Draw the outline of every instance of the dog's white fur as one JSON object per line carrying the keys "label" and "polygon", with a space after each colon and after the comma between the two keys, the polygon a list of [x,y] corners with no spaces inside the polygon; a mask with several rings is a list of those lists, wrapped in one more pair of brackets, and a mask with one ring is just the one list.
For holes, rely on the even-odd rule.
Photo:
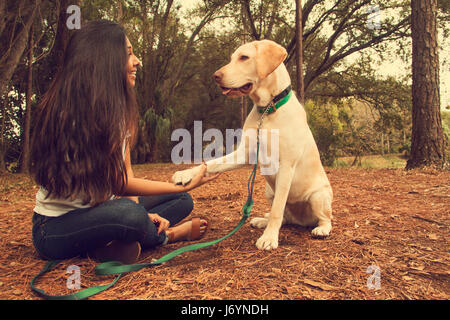
{"label": "dog's white fur", "polygon": [[[271,203],[271,210],[264,217],[251,219],[251,225],[258,228],[266,228],[256,243],[257,249],[270,250],[278,247],[279,230],[282,224],[295,224],[308,227],[315,227],[311,234],[316,237],[325,237],[330,235],[332,214],[332,189],[321,162],[316,144],[307,122],[307,115],[294,93],[289,101],[278,110],[266,116],[262,123],[262,129],[279,129],[279,169],[274,175],[264,175],[266,182],[266,197]],[[290,77],[283,62],[287,54],[285,49],[274,42],[267,40],[262,40],[245,44],[237,49],[233,54],[230,62],[215,73],[216,80],[221,87],[232,88],[240,88],[249,83],[252,84],[250,92],[234,90],[228,95],[237,96],[248,94],[255,104],[244,124],[242,138],[237,150],[221,158],[207,161],[207,174],[223,172],[238,168],[248,163],[250,150],[246,137],[250,129],[256,130],[261,116],[256,106],[267,106],[274,97],[290,85]],[[172,178],[173,182],[187,184],[198,172],[199,166],[193,168],[176,172]],[[266,147],[270,150],[270,138]],[[245,155],[245,159],[237,158]]]}

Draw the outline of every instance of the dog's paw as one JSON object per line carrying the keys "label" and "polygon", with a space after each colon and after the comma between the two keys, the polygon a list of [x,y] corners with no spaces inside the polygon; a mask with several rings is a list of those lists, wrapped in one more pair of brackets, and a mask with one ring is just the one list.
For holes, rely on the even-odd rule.
{"label": "dog's paw", "polygon": [[264,234],[257,240],[256,245],[256,247],[261,250],[270,250],[278,248],[278,237],[276,236],[272,236]]}
{"label": "dog's paw", "polygon": [[191,179],[192,181],[192,177],[188,177],[190,176],[184,172],[188,170],[183,170],[185,171],[178,171],[173,174],[172,178],[172,182],[177,185],[183,185],[187,184]]}
{"label": "dog's paw", "polygon": [[255,228],[261,229],[266,228],[268,221],[268,219],[266,218],[256,217],[258,218],[254,218],[250,221],[250,225]]}
{"label": "dog's paw", "polygon": [[195,170],[198,168],[190,168],[192,169],[188,169],[180,171],[175,172],[173,176],[172,177],[172,183],[180,185],[180,184],[184,185],[187,185],[193,178],[197,173],[198,170]]}
{"label": "dog's paw", "polygon": [[319,226],[313,229],[311,233],[313,237],[318,238],[324,238],[329,236],[330,234],[331,229],[331,225],[321,225],[323,226]]}

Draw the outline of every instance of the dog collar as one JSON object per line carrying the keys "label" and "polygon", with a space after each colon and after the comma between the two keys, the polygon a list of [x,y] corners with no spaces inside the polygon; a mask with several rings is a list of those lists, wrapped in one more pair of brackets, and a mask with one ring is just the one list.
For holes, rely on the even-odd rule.
{"label": "dog collar", "polygon": [[270,114],[274,112],[282,106],[287,103],[292,95],[292,88],[290,84],[286,89],[276,96],[274,98],[267,106],[257,106],[259,114],[260,113],[264,113],[268,107],[267,113],[265,113]]}

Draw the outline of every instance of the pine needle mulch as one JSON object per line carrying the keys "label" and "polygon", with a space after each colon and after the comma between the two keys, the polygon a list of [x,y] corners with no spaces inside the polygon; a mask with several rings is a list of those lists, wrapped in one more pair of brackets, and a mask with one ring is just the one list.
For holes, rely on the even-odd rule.
{"label": "pine needle mulch", "polygon": [[[310,229],[294,226],[285,226],[281,229],[278,249],[273,251],[259,251],[254,244],[263,231],[251,227],[248,222],[233,236],[215,246],[184,254],[160,266],[148,268],[124,275],[112,288],[91,298],[105,300],[128,299],[259,299],[437,299],[448,300],[450,296],[449,242],[450,212],[450,173],[430,170],[326,169],[334,190],[333,215],[333,229],[330,237],[323,240],[311,238]],[[31,242],[31,220],[37,188],[26,175],[0,175],[0,299],[42,299],[31,291],[29,283],[45,264],[37,255]],[[248,167],[223,174],[216,180],[191,192],[195,205],[193,215],[208,219],[210,228],[203,241],[210,241],[225,235],[236,226],[241,217],[241,209],[247,197],[247,182],[252,168]],[[57,268],[40,279],[36,286],[50,294],[56,295],[72,293],[67,287],[68,267],[75,264],[81,270],[81,288],[110,283],[114,276],[97,276],[92,272],[97,263],[86,258],[75,258],[62,262]],[[166,164],[135,166],[135,176],[167,181],[176,170],[189,167]],[[264,197],[264,178],[258,175],[255,186],[255,203],[251,217],[261,216],[270,209]],[[142,262],[148,262],[182,246],[178,242],[143,254]],[[380,274],[379,289],[369,289],[368,284],[376,285],[374,269]]]}

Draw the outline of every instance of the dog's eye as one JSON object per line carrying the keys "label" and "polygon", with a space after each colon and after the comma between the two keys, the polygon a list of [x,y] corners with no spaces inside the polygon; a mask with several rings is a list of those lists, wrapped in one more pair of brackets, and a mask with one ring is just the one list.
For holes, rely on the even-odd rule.
{"label": "dog's eye", "polygon": [[241,55],[239,59],[242,61],[248,60],[250,58],[248,56],[242,55],[242,57]]}

